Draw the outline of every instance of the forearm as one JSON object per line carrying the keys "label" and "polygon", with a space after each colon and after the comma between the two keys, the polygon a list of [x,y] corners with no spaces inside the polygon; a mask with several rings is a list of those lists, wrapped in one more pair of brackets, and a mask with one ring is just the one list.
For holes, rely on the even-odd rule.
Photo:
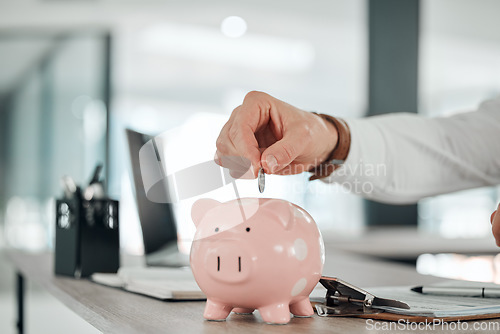
{"label": "forearm", "polygon": [[446,118],[426,119],[413,114],[394,114],[347,121],[351,131],[351,148],[345,164],[324,181],[340,183],[354,191],[374,200],[390,203],[412,203],[424,197],[476,187],[500,184],[500,98],[482,104],[477,111]]}

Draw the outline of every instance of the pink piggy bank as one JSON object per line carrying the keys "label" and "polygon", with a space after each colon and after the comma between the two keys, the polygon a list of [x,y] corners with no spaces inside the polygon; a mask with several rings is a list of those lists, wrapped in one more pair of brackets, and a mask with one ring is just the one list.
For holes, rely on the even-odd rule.
{"label": "pink piggy bank", "polygon": [[308,297],[320,278],[324,262],[324,247],[322,237],[312,217],[303,209],[284,200],[271,199],[245,198],[224,203],[209,199],[202,199],[195,202],[192,208],[192,218],[197,228],[191,250],[190,259],[191,267],[196,281],[208,298],[203,316],[209,320],[225,320],[231,311],[238,313],[251,313],[257,308],[265,322],[284,325],[290,321],[290,312],[299,317],[309,317],[314,313]]}

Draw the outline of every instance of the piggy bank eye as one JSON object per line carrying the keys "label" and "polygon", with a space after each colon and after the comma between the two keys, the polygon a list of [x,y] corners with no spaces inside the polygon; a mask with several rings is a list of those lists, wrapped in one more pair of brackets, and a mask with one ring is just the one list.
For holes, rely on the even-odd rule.
{"label": "piggy bank eye", "polygon": [[218,232],[219,230],[219,228],[217,226],[215,229],[215,232]]}
{"label": "piggy bank eye", "polygon": [[246,230],[248,232],[250,232],[250,227],[247,227]]}

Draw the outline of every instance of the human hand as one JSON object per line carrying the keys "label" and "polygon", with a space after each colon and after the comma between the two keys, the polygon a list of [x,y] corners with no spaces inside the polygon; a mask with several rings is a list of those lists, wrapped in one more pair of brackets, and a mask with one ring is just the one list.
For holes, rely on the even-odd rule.
{"label": "human hand", "polygon": [[500,214],[497,213],[499,208],[500,208],[500,203],[499,206],[498,205],[497,210],[494,211],[491,216],[490,221],[492,225],[492,231],[496,241],[497,246],[499,246],[500,248]]}
{"label": "human hand", "polygon": [[255,179],[261,166],[267,174],[279,174],[283,175],[296,174],[309,170],[324,161],[337,144],[338,136],[336,128],[331,124],[315,114],[304,111],[277,99],[265,93],[253,91],[247,94],[242,104],[233,111],[228,121],[222,129],[217,141],[217,149],[215,160],[221,166],[231,168],[231,163],[225,163],[224,157],[238,156],[248,159],[251,164],[251,172]]}

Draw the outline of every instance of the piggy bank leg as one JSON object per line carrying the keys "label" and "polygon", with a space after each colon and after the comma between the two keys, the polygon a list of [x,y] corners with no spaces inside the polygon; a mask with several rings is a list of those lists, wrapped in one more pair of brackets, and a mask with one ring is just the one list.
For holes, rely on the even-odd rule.
{"label": "piggy bank leg", "polygon": [[290,320],[290,311],[289,307],[287,303],[281,303],[279,304],[274,304],[263,307],[258,309],[261,315],[263,320],[268,323],[275,324],[287,324]]}
{"label": "piggy bank leg", "polygon": [[254,311],[254,309],[242,308],[235,308],[232,310],[234,313],[241,314],[252,314]]}
{"label": "piggy bank leg", "polygon": [[309,317],[313,315],[314,311],[311,305],[309,298],[307,296],[295,303],[290,305],[290,309],[291,313],[298,317]]}
{"label": "piggy bank leg", "polygon": [[230,313],[232,309],[232,307],[226,304],[223,304],[207,299],[206,305],[204,313],[204,318],[208,320],[219,321],[224,321]]}

